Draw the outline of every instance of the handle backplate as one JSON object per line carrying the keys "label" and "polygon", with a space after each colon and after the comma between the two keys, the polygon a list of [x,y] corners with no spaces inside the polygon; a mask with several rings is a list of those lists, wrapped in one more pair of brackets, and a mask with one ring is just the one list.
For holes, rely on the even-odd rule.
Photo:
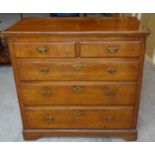
{"label": "handle backplate", "polygon": [[47,67],[42,67],[38,70],[43,73],[48,73],[49,72],[49,68]]}
{"label": "handle backplate", "polygon": [[54,121],[54,117],[52,116],[47,116],[45,119],[47,120],[48,124],[52,123]]}
{"label": "handle backplate", "polygon": [[73,88],[74,92],[79,93],[81,92],[82,88],[81,86],[73,86]]}
{"label": "handle backplate", "polygon": [[82,64],[76,63],[78,64],[74,64],[73,67],[76,71],[80,71],[82,67]]}
{"label": "handle backplate", "polygon": [[78,110],[74,112],[75,116],[80,116],[84,113],[82,111]]}
{"label": "handle backplate", "polygon": [[47,52],[49,50],[47,48],[41,47],[42,48],[38,48],[37,51],[41,54],[43,54]]}
{"label": "handle backplate", "polygon": [[115,68],[109,68],[108,67],[107,72],[112,75],[117,73],[117,69]]}
{"label": "handle backplate", "polygon": [[112,97],[116,95],[117,94],[113,91],[108,90],[110,91],[106,92],[105,96],[106,95],[108,97]]}
{"label": "handle backplate", "polygon": [[106,115],[108,116],[104,116],[104,119],[107,121],[113,121],[115,117],[112,115]]}
{"label": "handle backplate", "polygon": [[44,97],[48,97],[52,96],[52,93],[50,92],[43,92],[42,95]]}
{"label": "handle backplate", "polygon": [[118,52],[118,48],[116,47],[111,47],[107,48],[108,53],[113,54],[117,53]]}

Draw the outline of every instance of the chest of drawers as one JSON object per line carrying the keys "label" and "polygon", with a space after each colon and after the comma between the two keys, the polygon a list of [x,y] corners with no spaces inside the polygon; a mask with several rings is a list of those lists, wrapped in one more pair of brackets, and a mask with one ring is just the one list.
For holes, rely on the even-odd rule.
{"label": "chest of drawers", "polygon": [[128,17],[96,18],[98,17],[82,18],[35,18],[25,19],[5,30],[3,34],[8,40],[10,52],[14,73],[22,118],[23,124],[23,134],[25,139],[35,139],[44,136],[83,136],[118,137],[130,140],[135,140],[137,135],[136,126],[137,122],[142,76],[146,37],[149,33],[148,29],[139,22],[136,18]]}

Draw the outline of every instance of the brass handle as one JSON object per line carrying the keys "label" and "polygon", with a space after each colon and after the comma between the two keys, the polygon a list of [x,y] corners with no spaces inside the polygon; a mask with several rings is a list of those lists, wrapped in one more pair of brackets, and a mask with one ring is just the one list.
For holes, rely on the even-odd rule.
{"label": "brass handle", "polygon": [[42,94],[44,97],[48,97],[52,96],[52,93],[51,92],[45,92]]}
{"label": "brass handle", "polygon": [[48,124],[52,123],[54,121],[54,117],[52,116],[47,116],[45,119],[47,120]]}
{"label": "brass handle", "polygon": [[42,69],[41,67],[39,71],[43,73],[48,73],[49,71],[50,70],[46,67],[42,67]]}
{"label": "brass handle", "polygon": [[108,53],[113,54],[118,52],[118,48],[116,47],[110,47],[108,48],[107,49]]}
{"label": "brass handle", "polygon": [[117,73],[117,69],[115,68],[108,68],[107,71],[109,74],[113,74],[112,75]]}
{"label": "brass handle", "polygon": [[73,89],[76,93],[80,93],[82,89],[82,87],[80,86],[74,86]]}
{"label": "brass handle", "polygon": [[108,115],[104,117],[106,121],[113,121],[114,120],[114,116],[110,115]]}
{"label": "brass handle", "polygon": [[46,48],[42,48],[44,47],[40,48],[37,49],[39,53],[43,54],[47,52],[48,49]]}
{"label": "brass handle", "polygon": [[75,70],[80,71],[80,70],[82,66],[81,64],[74,64],[73,67]]}
{"label": "brass handle", "polygon": [[79,111],[76,111],[73,113],[77,116],[81,116],[83,113],[84,112],[77,110]]}
{"label": "brass handle", "polygon": [[116,94],[116,93],[112,91],[108,91],[106,94],[106,96],[111,97],[115,96]]}

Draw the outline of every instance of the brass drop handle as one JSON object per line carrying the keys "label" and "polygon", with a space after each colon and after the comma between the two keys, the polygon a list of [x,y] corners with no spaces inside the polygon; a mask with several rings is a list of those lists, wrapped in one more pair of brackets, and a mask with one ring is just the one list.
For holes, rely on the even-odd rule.
{"label": "brass drop handle", "polygon": [[74,64],[73,67],[76,71],[80,71],[82,67],[82,64],[81,64],[77,63],[79,64]]}
{"label": "brass drop handle", "polygon": [[77,110],[79,111],[76,111],[73,113],[77,116],[81,116],[83,113],[84,112]]}
{"label": "brass drop handle", "polygon": [[113,54],[117,53],[118,52],[118,48],[116,47],[111,47],[107,48],[108,53]]}
{"label": "brass drop handle", "polygon": [[45,119],[47,120],[48,124],[52,123],[54,121],[54,117],[52,116],[47,116]]}
{"label": "brass drop handle", "polygon": [[106,91],[106,96],[111,97],[112,97],[116,95],[116,93],[112,91],[108,91],[107,93]]}
{"label": "brass drop handle", "polygon": [[42,54],[46,53],[48,49],[43,47],[37,49],[40,54]]}
{"label": "brass drop handle", "polygon": [[43,98],[44,97],[48,97],[52,96],[52,93],[50,92],[46,92],[42,93]]}
{"label": "brass drop handle", "polygon": [[77,93],[80,93],[82,89],[82,87],[80,86],[73,86],[73,90]]}
{"label": "brass drop handle", "polygon": [[49,71],[50,70],[46,67],[42,67],[38,70],[43,73],[48,73]]}
{"label": "brass drop handle", "polygon": [[111,115],[108,115],[103,118],[107,121],[113,121],[115,117]]}
{"label": "brass drop handle", "polygon": [[107,72],[112,75],[117,73],[117,69],[115,68],[109,68],[108,67]]}

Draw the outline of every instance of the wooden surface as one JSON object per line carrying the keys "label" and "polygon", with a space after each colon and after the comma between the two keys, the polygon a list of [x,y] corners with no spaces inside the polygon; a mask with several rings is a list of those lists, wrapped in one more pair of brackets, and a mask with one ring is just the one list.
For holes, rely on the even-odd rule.
{"label": "wooden surface", "polygon": [[135,18],[94,18],[67,18],[51,19],[47,18],[25,19],[4,31],[3,35],[8,39],[11,58],[14,70],[14,73],[21,112],[24,130],[23,131],[24,138],[29,140],[45,136],[94,136],[117,137],[124,138],[128,140],[135,140],[137,135],[136,128],[139,104],[142,76],[145,48],[146,37],[149,33],[148,29],[144,26]]}
{"label": "wooden surface", "polygon": [[44,57],[48,58],[52,57],[52,58],[56,57],[60,58],[67,57],[75,57],[75,44],[73,43],[42,43],[32,43],[34,44],[28,43],[15,43],[14,46],[15,56],[20,58],[35,58]]}
{"label": "wooden surface", "polygon": [[[55,60],[56,61],[46,60],[46,61],[36,59],[38,60],[17,60],[18,70],[20,80],[27,81],[38,81],[51,80],[58,81],[56,80],[65,81],[104,81],[102,80],[109,81],[120,81],[125,80],[123,81],[137,80],[138,76],[139,67],[139,63],[134,61],[104,61],[74,60],[63,60],[59,61]],[[45,70],[47,71],[42,71]]]}
{"label": "wooden surface", "polygon": [[27,123],[26,128],[40,128],[44,129],[51,128],[56,129],[54,128],[68,129],[72,128],[73,129],[78,129],[76,128],[83,129],[126,129],[133,128],[133,112],[132,108],[120,108],[120,110],[117,106],[116,108],[117,109],[113,108],[94,107],[89,108],[87,107],[77,108],[79,107],[69,107],[69,106],[64,108],[62,107],[57,107],[31,108],[26,108],[26,121]]}
{"label": "wooden surface", "polygon": [[34,129],[24,129],[23,131],[23,135],[25,140],[34,140],[41,137],[50,137],[48,136],[60,137],[69,136],[69,137],[73,136],[75,137],[79,136],[90,137],[104,137],[109,138],[113,137],[127,139],[125,140],[131,141],[135,141],[137,138],[137,131],[135,129],[125,130],[105,130],[96,129],[98,130],[93,129],[89,130],[90,129],[83,129],[79,130],[73,129],[38,129],[40,130]]}
{"label": "wooden surface", "polygon": [[119,41],[121,42],[96,42],[98,43],[90,42],[84,42],[81,44],[80,45],[80,57],[88,58],[90,57],[95,58],[99,58],[104,57],[102,58],[111,57],[109,58],[116,57],[116,58],[123,57],[138,57],[140,56],[141,44],[140,42],[123,42]]}
{"label": "wooden surface", "polygon": [[45,105],[43,106],[50,105],[102,105],[133,105],[135,104],[136,92],[136,87],[135,83],[114,83],[92,82],[58,82],[46,83],[44,82],[40,84],[35,83],[31,84],[22,84],[20,88],[21,88],[21,95],[25,105]]}
{"label": "wooden surface", "polygon": [[136,18],[130,17],[89,17],[85,18],[81,17],[66,17],[64,18],[30,18],[24,19],[16,24],[10,27],[4,31],[7,35],[15,34],[15,35],[27,33],[30,34],[34,33],[41,34],[43,33],[45,36],[45,33],[49,34],[56,33],[79,33],[77,32],[84,33],[142,33],[147,34],[148,32],[147,28],[142,25]]}

